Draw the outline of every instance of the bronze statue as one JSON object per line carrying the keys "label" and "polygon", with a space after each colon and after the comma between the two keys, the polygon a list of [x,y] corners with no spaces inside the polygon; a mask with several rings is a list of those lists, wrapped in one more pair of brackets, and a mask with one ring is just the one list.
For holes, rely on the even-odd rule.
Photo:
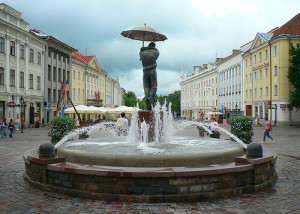
{"label": "bronze statue", "polygon": [[140,60],[142,61],[143,69],[143,84],[147,109],[148,110],[152,110],[152,106],[154,106],[155,102],[157,87],[157,77],[156,66],[157,68],[156,59],[157,61],[159,55],[159,51],[155,48],[155,44],[156,43],[152,42],[147,46],[149,47],[142,47],[140,51]]}

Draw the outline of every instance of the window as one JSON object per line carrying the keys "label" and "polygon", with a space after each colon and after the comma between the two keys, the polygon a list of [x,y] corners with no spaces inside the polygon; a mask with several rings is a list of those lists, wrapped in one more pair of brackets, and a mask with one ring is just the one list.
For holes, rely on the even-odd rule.
{"label": "window", "polygon": [[29,77],[29,88],[32,89],[33,89],[33,74],[30,74]]}
{"label": "window", "polygon": [[253,81],[252,80],[252,74],[250,74],[249,77],[249,82]]}
{"label": "window", "polygon": [[63,68],[63,81],[66,80],[66,72]]}
{"label": "window", "polygon": [[246,58],[245,64],[247,68],[248,66],[248,60]]}
{"label": "window", "polygon": [[270,95],[267,94],[269,94],[269,90],[267,86],[266,89],[265,93],[266,97]]}
{"label": "window", "polygon": [[38,52],[38,64],[41,64],[41,54],[42,53]]}
{"label": "window", "polygon": [[75,70],[73,70],[73,79],[75,79]]}
{"label": "window", "polygon": [[67,80],[71,79],[70,78],[70,71],[67,71]]}
{"label": "window", "polygon": [[278,67],[276,66],[274,66],[274,75],[277,76],[278,74]]}
{"label": "window", "polygon": [[278,96],[278,86],[276,84],[274,87],[274,96]]}
{"label": "window", "polygon": [[49,47],[48,52],[48,57],[51,57],[51,49]]}
{"label": "window", "polygon": [[48,65],[48,80],[51,81],[51,65]]}
{"label": "window", "polygon": [[24,53],[24,49],[25,51],[24,45],[20,45],[20,58],[23,59],[25,58],[24,55],[25,57]]}
{"label": "window", "polygon": [[260,72],[260,79],[262,79],[262,70],[258,71]]}
{"label": "window", "polygon": [[51,90],[52,89],[48,88],[48,102],[51,103],[52,102],[51,97]]}
{"label": "window", "polygon": [[268,78],[268,69],[267,67],[265,71],[266,73],[266,78]]}
{"label": "window", "polygon": [[0,84],[3,85],[4,85],[4,68],[2,67],[0,67]]}
{"label": "window", "polygon": [[214,89],[212,89],[212,95],[214,95]]}
{"label": "window", "polygon": [[61,81],[61,68],[58,68],[58,79],[60,83]]}
{"label": "window", "polygon": [[80,89],[78,89],[78,100],[80,100]]}
{"label": "window", "polygon": [[39,76],[37,76],[37,90],[41,90],[41,77]]}
{"label": "window", "polygon": [[262,61],[262,52],[260,52],[259,55],[259,60]]}
{"label": "window", "polygon": [[80,71],[78,71],[78,80],[80,80]]}
{"label": "window", "polygon": [[53,67],[53,81],[56,81],[57,79],[57,74],[56,67]]}
{"label": "window", "polygon": [[10,73],[10,86],[15,86],[15,70],[12,70],[11,68]]}
{"label": "window", "polygon": [[261,98],[263,93],[262,88],[260,88],[260,96]]}
{"label": "window", "polygon": [[268,50],[265,50],[265,59],[268,59]]}
{"label": "window", "polygon": [[73,100],[76,100],[76,93],[75,95],[76,90],[77,89],[73,88]]}
{"label": "window", "polygon": [[254,80],[258,79],[257,78],[257,72],[254,72]]}
{"label": "window", "polygon": [[254,55],[254,64],[256,64],[256,55]]}
{"label": "window", "polygon": [[245,77],[245,81],[247,84],[248,80],[248,75],[246,75]]}
{"label": "window", "polygon": [[83,102],[85,98],[85,96],[84,89],[82,90],[83,92],[82,91]]}
{"label": "window", "polygon": [[251,67],[252,64],[252,57],[250,57],[250,62],[249,63]]}
{"label": "window", "polygon": [[53,89],[53,102],[56,102],[57,100],[57,94],[56,89]]}
{"label": "window", "polygon": [[255,94],[254,95],[256,99],[257,96],[257,89],[255,87]]}
{"label": "window", "polygon": [[277,56],[277,46],[274,46],[274,56]]}
{"label": "window", "polygon": [[250,89],[249,93],[249,97],[252,98],[252,89]]}
{"label": "window", "polygon": [[24,72],[20,72],[20,88],[24,88]]}
{"label": "window", "polygon": [[29,61],[32,62],[34,61],[34,50],[32,49],[30,49],[30,57]]}
{"label": "window", "polygon": [[4,41],[5,41],[3,37],[0,37],[0,52],[3,53],[4,53],[5,48],[5,44]]}
{"label": "window", "polygon": [[15,42],[11,41],[10,44],[10,55],[15,56]]}

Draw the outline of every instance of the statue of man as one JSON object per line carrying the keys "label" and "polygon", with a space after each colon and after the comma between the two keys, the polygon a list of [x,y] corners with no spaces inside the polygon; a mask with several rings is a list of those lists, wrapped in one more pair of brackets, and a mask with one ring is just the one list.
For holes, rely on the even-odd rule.
{"label": "statue of man", "polygon": [[158,59],[159,53],[159,51],[154,47],[156,46],[154,42],[152,42],[147,46],[149,47],[142,47],[140,51],[140,60],[142,61],[143,69],[143,84],[147,109],[148,110],[152,110],[152,106],[156,103],[155,102],[157,87],[157,77],[156,66],[157,68],[156,60]]}

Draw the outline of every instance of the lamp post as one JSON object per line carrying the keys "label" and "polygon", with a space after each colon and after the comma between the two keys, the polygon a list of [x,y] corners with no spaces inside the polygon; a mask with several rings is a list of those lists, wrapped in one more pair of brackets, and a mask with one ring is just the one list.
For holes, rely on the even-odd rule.
{"label": "lamp post", "polygon": [[237,115],[238,107],[237,103],[235,107],[236,107],[236,117]]}
{"label": "lamp post", "polygon": [[23,133],[23,117],[22,119],[23,114],[22,116],[23,108],[22,110],[24,100],[22,96],[21,95],[20,102],[21,110],[20,114],[21,118],[21,133]]}

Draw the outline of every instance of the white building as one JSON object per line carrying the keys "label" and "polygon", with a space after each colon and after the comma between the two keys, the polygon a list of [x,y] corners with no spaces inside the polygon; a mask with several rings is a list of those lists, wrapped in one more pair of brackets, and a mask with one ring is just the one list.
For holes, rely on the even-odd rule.
{"label": "white building", "polygon": [[[22,14],[16,10],[5,4],[0,4],[0,86],[0,117],[5,116],[9,119],[13,119],[16,124],[20,123],[21,117],[20,98],[22,97],[25,103],[22,109],[22,114],[23,120],[27,127],[29,124],[33,125],[37,120],[41,121],[43,117],[42,111],[42,107],[44,100],[44,67],[45,49],[46,43],[41,39],[33,35],[29,31],[29,24],[22,19]],[[8,102],[13,102],[18,105],[14,108],[8,106]]]}
{"label": "white building", "polygon": [[219,84],[218,89],[219,87],[219,103],[218,108],[223,110],[224,112],[226,107],[226,112],[230,114],[236,114],[243,115],[244,106],[243,91],[243,77],[242,54],[242,50],[233,50],[231,55],[225,58],[221,61],[217,63],[218,67]]}
{"label": "white building", "polygon": [[[205,114],[212,111],[219,111],[218,104],[218,78],[217,67],[215,63],[209,63],[202,66],[194,66],[194,70],[193,74],[189,75],[183,74],[181,76],[180,89],[181,87],[181,117],[185,118],[189,118],[197,120],[200,120],[201,116],[208,117]],[[217,59],[218,62],[221,59]]]}

